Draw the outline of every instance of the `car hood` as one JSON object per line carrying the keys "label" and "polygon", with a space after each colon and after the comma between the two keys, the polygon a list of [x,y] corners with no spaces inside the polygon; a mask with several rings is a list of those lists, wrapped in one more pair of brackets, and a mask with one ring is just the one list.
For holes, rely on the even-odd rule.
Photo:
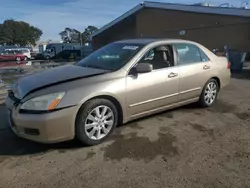
{"label": "car hood", "polygon": [[15,95],[18,99],[21,99],[31,92],[41,89],[45,87],[54,85],[83,78],[94,76],[102,74],[109,72],[110,71],[100,69],[88,68],[78,66],[74,65],[63,65],[40,72],[22,77],[15,83],[13,87],[13,91]]}

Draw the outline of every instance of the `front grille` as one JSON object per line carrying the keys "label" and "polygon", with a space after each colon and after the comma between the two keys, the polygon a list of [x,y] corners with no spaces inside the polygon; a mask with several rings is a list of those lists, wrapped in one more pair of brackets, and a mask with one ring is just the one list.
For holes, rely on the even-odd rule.
{"label": "front grille", "polygon": [[36,136],[40,135],[40,133],[38,129],[24,128],[24,130],[25,134],[30,135]]}

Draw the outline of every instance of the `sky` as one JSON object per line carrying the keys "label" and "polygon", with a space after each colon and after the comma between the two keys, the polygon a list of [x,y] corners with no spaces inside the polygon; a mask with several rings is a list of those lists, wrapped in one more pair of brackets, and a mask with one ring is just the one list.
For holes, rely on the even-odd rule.
{"label": "sky", "polygon": [[[142,0],[0,0],[0,24],[6,19],[12,19],[20,21],[24,21],[29,23],[39,28],[43,31],[43,35],[41,37],[40,41],[55,40],[60,40],[59,32],[64,30],[65,27],[69,27],[82,31],[89,25],[93,25],[99,28],[113,20],[132,8],[142,2]],[[208,1],[204,0],[180,0],[176,1],[172,0],[148,0],[151,1],[173,3],[193,4],[194,3],[205,2],[209,2],[213,4],[218,5],[222,3],[229,3],[235,6],[240,6],[242,1],[240,0],[212,0]]]}

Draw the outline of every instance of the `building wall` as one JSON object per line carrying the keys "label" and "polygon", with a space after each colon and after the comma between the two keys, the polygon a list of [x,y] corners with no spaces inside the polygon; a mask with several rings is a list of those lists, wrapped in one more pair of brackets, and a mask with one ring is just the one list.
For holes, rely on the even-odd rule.
{"label": "building wall", "polygon": [[92,41],[93,49],[97,49],[109,43],[119,40],[135,38],[136,36],[136,17],[134,16],[132,16],[124,20],[119,23],[108,29],[96,36],[92,38]]}
{"label": "building wall", "polygon": [[[154,37],[177,38],[186,39],[195,41],[200,43],[211,49],[214,48],[223,48],[224,45],[228,45],[234,49],[247,51],[250,47],[250,19],[241,17],[207,14],[195,13],[176,11],[167,10],[151,9],[145,9],[137,13],[136,21],[136,25],[137,37]],[[182,30],[186,30],[186,34],[182,36],[178,33]]]}

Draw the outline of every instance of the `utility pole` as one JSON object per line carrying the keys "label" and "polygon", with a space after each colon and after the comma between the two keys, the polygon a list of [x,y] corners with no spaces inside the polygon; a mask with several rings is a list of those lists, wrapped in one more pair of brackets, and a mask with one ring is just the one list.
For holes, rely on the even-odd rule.
{"label": "utility pole", "polygon": [[80,31],[79,35],[80,33],[80,44],[82,47],[82,33]]}

